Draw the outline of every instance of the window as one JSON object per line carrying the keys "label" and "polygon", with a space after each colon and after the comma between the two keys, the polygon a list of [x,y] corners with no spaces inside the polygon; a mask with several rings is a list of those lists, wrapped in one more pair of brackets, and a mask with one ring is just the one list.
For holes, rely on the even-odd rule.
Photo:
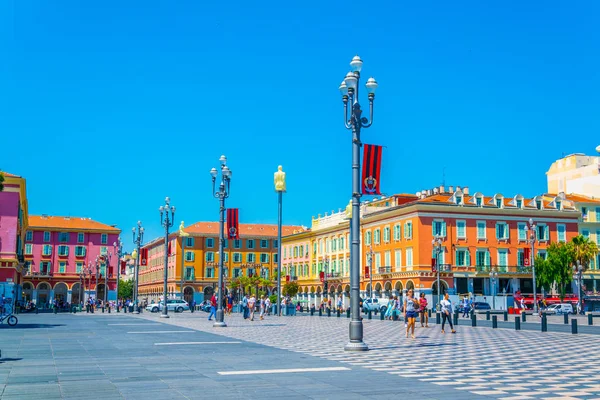
{"label": "window", "polygon": [[44,232],[44,234],[43,241],[46,242],[50,242],[50,232]]}
{"label": "window", "polygon": [[380,229],[375,229],[373,235],[373,240],[374,244],[380,244],[380,236],[381,234]]}
{"label": "window", "polygon": [[32,255],[33,253],[33,245],[31,244],[25,244],[25,255]]}
{"label": "window", "polygon": [[214,262],[214,252],[206,252],[205,256],[205,260],[208,262]]}
{"label": "window", "polygon": [[223,248],[226,249],[228,248],[228,239],[225,238],[223,242]]}
{"label": "window", "polygon": [[509,239],[509,233],[508,224],[503,222],[499,222],[497,223],[496,224],[496,238],[499,240],[505,240]]}
{"label": "window", "polygon": [[66,262],[59,262],[59,273],[63,274],[66,273]]}
{"label": "window", "polygon": [[434,220],[432,224],[433,237],[434,236],[446,237],[446,222],[442,220]]}
{"label": "window", "polygon": [[84,246],[75,246],[75,256],[78,257],[84,257],[86,254],[86,247]]}
{"label": "window", "polygon": [[389,243],[390,241],[390,227],[385,227],[383,233],[383,239],[385,243]]}
{"label": "window", "polygon": [[78,274],[82,273],[83,267],[83,262],[77,262],[76,265],[76,273]]}
{"label": "window", "polygon": [[542,208],[542,201],[540,200],[536,200],[536,208],[539,210],[543,209]]}
{"label": "window", "polygon": [[[69,233],[66,233],[63,232],[59,233],[59,242],[62,243],[68,243],[69,241]],[[103,243],[104,245],[104,242]]]}
{"label": "window", "polygon": [[394,253],[395,259],[395,268],[396,272],[399,272],[401,268],[401,250],[395,250],[395,255]]}
{"label": "window", "polygon": [[502,208],[503,204],[503,199],[501,198],[496,198],[496,207],[501,208]]}
{"label": "window", "polygon": [[185,261],[190,262],[194,261],[195,259],[195,253],[192,251],[185,251]]}
{"label": "window", "polygon": [[463,239],[467,238],[466,237],[466,221],[458,221],[456,222],[457,232],[457,237]]}
{"label": "window", "polygon": [[185,246],[188,247],[193,247],[194,245],[194,238],[192,237],[186,237],[186,242]]}
{"label": "window", "polygon": [[316,254],[317,252],[317,243],[315,242],[313,242],[313,253]]}
{"label": "window", "polygon": [[242,254],[238,252],[234,253],[233,254],[233,261],[234,263],[238,263],[242,262]]}
{"label": "window", "polygon": [[596,222],[600,222],[600,207],[598,207],[595,209],[596,215]]}
{"label": "window", "polygon": [[304,255],[304,247],[302,244],[299,248],[299,257],[303,257]]}
{"label": "window", "polygon": [[456,252],[456,265],[459,266],[470,266],[471,262],[470,261],[470,255],[468,249],[457,249]]}
{"label": "window", "polygon": [[545,260],[547,259],[547,254],[546,250],[539,250],[537,254],[537,256]]}
{"label": "window", "polygon": [[412,222],[406,222],[404,225],[404,235],[405,239],[412,239]]}
{"label": "window", "polygon": [[581,210],[582,216],[583,218],[587,218],[588,211],[587,207],[582,207]]}
{"label": "window", "polygon": [[260,263],[269,263],[269,254],[265,253],[261,253],[260,256]]}
{"label": "window", "polygon": [[254,249],[255,247],[255,243],[253,239],[247,239],[247,248],[250,249]]}
{"label": "window", "polygon": [[101,237],[101,244],[107,244],[108,239],[107,236],[109,235],[105,234],[102,234]]}
{"label": "window", "polygon": [[286,259],[287,259],[287,247],[284,247],[283,250],[283,258]]}
{"label": "window", "polygon": [[191,280],[195,280],[195,272],[194,267],[189,267],[188,265],[185,270],[185,274],[184,278],[189,281]]}
{"label": "window", "polygon": [[588,230],[582,230],[582,235],[585,239],[589,239],[590,233],[590,231]]}
{"label": "window", "polygon": [[333,239],[332,240],[332,249],[334,252],[337,251],[337,239],[335,238]]}
{"label": "window", "polygon": [[490,265],[490,261],[489,252],[486,250],[482,249],[478,249],[477,251],[476,249],[476,266],[481,267]]}
{"label": "window", "polygon": [[479,196],[477,197],[476,198],[476,206],[478,207],[482,207],[482,198],[483,197]]}
{"label": "window", "polygon": [[81,232],[77,234],[77,243],[84,243],[84,233],[81,233]]}
{"label": "window", "polygon": [[223,260],[226,264],[229,260],[229,253],[225,252],[223,254]]}
{"label": "window", "polygon": [[486,222],[484,221],[477,221],[477,239],[486,239]]}
{"label": "window", "polygon": [[100,254],[103,255],[107,255],[108,251],[107,252],[107,248],[106,246],[102,246],[100,249]]}
{"label": "window", "polygon": [[273,239],[273,248],[276,249],[278,248],[278,241],[277,239]]}
{"label": "window", "polygon": [[527,238],[527,225],[524,223],[519,223],[517,224],[518,232],[518,240],[521,241],[525,241]]}
{"label": "window", "polygon": [[521,249],[519,249],[517,255],[517,266],[521,266],[520,267],[524,266],[525,262],[524,251]]}
{"label": "window", "polygon": [[254,263],[256,259],[254,253],[247,253],[246,258],[246,262],[250,263]]}
{"label": "window", "polygon": [[235,240],[234,241],[234,248],[236,249],[240,249],[241,247],[241,240],[237,239]]}
{"label": "window", "polygon": [[597,230],[596,233],[596,240],[597,244],[599,244],[600,246],[600,230]]}
{"label": "window", "polygon": [[293,248],[293,256],[294,258],[298,256],[298,248],[299,247],[295,246]]}
{"label": "window", "polygon": [[261,248],[268,248],[268,240],[262,239],[261,238],[260,243]]}
{"label": "window", "polygon": [[516,207],[520,209],[522,209],[522,201],[521,199],[517,199],[516,202]]}
{"label": "window", "polygon": [[462,196],[456,196],[456,203],[457,205],[461,205],[462,204],[462,200],[463,200]]}
{"label": "window", "polygon": [[557,241],[560,242],[565,242],[566,240],[566,226],[563,224],[557,224]]}
{"label": "window", "polygon": [[562,205],[561,201],[555,201],[556,208],[557,210],[561,210]]}
{"label": "window", "polygon": [[213,248],[214,246],[214,238],[206,238],[206,242],[205,240],[206,246],[208,248]]}
{"label": "window", "polygon": [[234,278],[238,278],[238,277],[242,276],[241,273],[241,269],[237,268],[234,268],[233,271],[233,276]]}
{"label": "window", "polygon": [[42,251],[42,255],[47,256],[51,255],[52,253],[52,246],[50,245],[44,245]]}
{"label": "window", "polygon": [[40,265],[40,269],[39,271],[41,275],[49,275],[51,271],[51,267],[52,263],[50,262],[41,262]]}
{"label": "window", "polygon": [[366,231],[365,234],[365,245],[371,245],[371,231]]}
{"label": "window", "polygon": [[205,277],[208,278],[214,278],[214,268],[210,267],[209,267],[205,269]]}
{"label": "window", "polygon": [[274,253],[272,259],[273,257],[273,263],[278,263],[278,254],[276,253]]}
{"label": "window", "polygon": [[400,225],[398,224],[394,226],[393,231],[394,240],[396,241],[400,241],[401,239],[401,234]]}
{"label": "window", "polygon": [[374,268],[375,266],[375,271],[378,271],[381,266],[381,254],[379,253],[375,253],[375,263]]}
{"label": "window", "polygon": [[384,266],[391,266],[391,251],[386,251],[384,254]]}
{"label": "window", "polygon": [[538,241],[545,241],[549,240],[549,230],[547,225],[545,224],[538,224],[536,228],[537,237]]}
{"label": "window", "polygon": [[26,241],[32,241],[33,239],[33,232],[31,231],[27,231],[26,234]]}
{"label": "window", "polygon": [[342,236],[339,240],[339,250],[344,250],[345,246],[345,238],[343,237]]}
{"label": "window", "polygon": [[508,264],[508,250],[506,249],[498,249],[498,266],[507,266]]}
{"label": "window", "polygon": [[413,249],[411,248],[407,248],[406,251],[406,266],[408,267],[412,267],[413,265]]}

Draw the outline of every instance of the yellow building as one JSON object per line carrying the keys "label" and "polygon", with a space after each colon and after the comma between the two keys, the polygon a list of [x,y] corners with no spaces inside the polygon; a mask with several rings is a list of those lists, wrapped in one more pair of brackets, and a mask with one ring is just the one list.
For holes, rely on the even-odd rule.
{"label": "yellow building", "polygon": [[[562,158],[554,162],[546,173],[547,177],[549,193],[557,193],[578,194],[596,198],[600,198],[600,156],[587,156],[581,153],[575,153]],[[595,150],[600,153],[600,145]]]}

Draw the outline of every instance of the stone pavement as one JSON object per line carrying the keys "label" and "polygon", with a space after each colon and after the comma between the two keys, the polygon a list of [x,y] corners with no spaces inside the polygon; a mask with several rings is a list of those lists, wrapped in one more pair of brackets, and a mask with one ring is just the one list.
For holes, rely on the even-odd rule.
{"label": "stone pavement", "polygon": [[[396,371],[394,364],[384,368],[372,368],[360,359],[377,360],[380,354],[388,353],[385,343],[379,344],[379,349],[365,355],[356,355],[357,365],[348,362],[331,343],[344,343],[346,330],[340,321],[312,319],[305,317],[279,319],[272,317],[267,321],[250,323],[237,317],[227,329],[215,330],[207,320],[205,313],[188,313],[173,315],[166,323],[155,314],[146,313],[137,317],[127,314],[85,314],[22,314],[16,327],[0,326],[0,399],[22,400],[29,399],[195,399],[215,397],[222,399],[389,399],[405,396],[415,399],[435,399],[480,398],[484,396],[424,381],[419,372],[405,376],[394,376],[386,373]],[[430,347],[427,363],[415,359],[409,350],[402,355],[403,372],[408,373],[415,367],[426,367],[428,362],[437,359],[436,347]],[[437,376],[450,382],[454,378],[443,374]],[[332,340],[325,340],[321,346],[318,341],[329,335]],[[234,335],[243,340],[231,340]],[[268,342],[268,346],[257,342]]]}
{"label": "stone pavement", "polygon": [[[376,371],[388,374],[388,378],[379,378],[373,387],[395,387],[399,396],[406,387],[417,392],[414,398],[435,397],[446,395],[452,398],[463,398],[478,396],[507,399],[583,399],[600,398],[600,337],[596,335],[525,331],[459,326],[457,334],[442,334],[436,325],[426,328],[417,328],[417,339],[406,339],[403,334],[403,323],[390,321],[364,320],[365,339],[371,350],[364,353],[349,353],[342,350],[347,340],[348,322],[347,318],[309,316],[287,317],[269,317],[264,321],[245,321],[237,314],[226,319],[228,328],[213,328],[205,313],[172,314],[170,319],[162,321],[172,325],[216,333],[231,338],[239,339],[317,357],[320,364],[323,360],[334,361],[367,371]],[[147,313],[137,318],[147,320],[159,320],[159,315]],[[432,395],[419,390],[438,386],[438,392]],[[361,379],[359,384],[366,384],[365,379]]]}

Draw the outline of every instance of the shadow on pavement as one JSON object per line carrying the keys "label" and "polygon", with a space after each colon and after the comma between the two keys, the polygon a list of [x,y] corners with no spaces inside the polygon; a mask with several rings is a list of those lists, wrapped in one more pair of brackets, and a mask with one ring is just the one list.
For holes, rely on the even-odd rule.
{"label": "shadow on pavement", "polygon": [[65,326],[65,324],[17,324],[16,326],[12,327],[11,327],[7,325],[2,325],[0,326],[0,330],[6,329],[7,330],[31,329],[40,329],[57,327],[61,326]]}
{"label": "shadow on pavement", "polygon": [[0,358],[0,364],[6,362],[15,361],[19,361],[23,359],[21,358]]}

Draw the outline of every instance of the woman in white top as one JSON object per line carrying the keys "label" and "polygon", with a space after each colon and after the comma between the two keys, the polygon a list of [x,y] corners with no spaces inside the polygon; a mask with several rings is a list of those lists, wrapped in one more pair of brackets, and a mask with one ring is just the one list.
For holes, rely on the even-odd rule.
{"label": "woman in white top", "polygon": [[451,333],[456,333],[456,332],[453,327],[452,320],[452,304],[450,300],[449,301],[449,296],[447,292],[444,296],[444,298],[440,303],[441,307],[442,319],[442,328],[441,332],[444,333],[444,328],[446,320],[447,320],[451,328]]}
{"label": "woman in white top", "polygon": [[406,338],[411,330],[411,336],[413,339],[415,338],[414,334],[416,317],[419,309],[419,304],[418,300],[414,296],[414,290],[410,288],[404,302],[404,313],[406,324]]}

